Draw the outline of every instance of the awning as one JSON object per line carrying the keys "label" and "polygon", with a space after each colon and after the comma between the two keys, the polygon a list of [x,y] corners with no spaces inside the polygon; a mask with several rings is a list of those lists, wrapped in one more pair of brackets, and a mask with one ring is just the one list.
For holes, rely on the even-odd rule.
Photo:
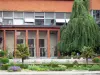
{"label": "awning", "polygon": [[34,22],[36,21],[32,18],[25,18],[25,22]]}
{"label": "awning", "polygon": [[59,23],[65,23],[66,22],[67,24],[70,19],[56,19],[56,22]]}

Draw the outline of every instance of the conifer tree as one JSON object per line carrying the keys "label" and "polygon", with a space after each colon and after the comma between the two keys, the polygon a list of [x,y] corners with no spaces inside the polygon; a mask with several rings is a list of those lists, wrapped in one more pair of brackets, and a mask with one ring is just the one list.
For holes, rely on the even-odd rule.
{"label": "conifer tree", "polygon": [[72,13],[70,19],[70,20],[67,25],[68,26],[63,25],[65,26],[61,27],[61,40],[58,44],[58,49],[62,52],[71,52],[72,50],[76,51],[74,50],[83,50],[81,49],[85,46],[94,47],[100,44],[100,38],[99,31],[99,27],[96,23],[92,16],[90,14],[88,8],[89,5],[88,4],[90,3],[84,4],[89,1],[87,0],[75,0],[73,6]]}

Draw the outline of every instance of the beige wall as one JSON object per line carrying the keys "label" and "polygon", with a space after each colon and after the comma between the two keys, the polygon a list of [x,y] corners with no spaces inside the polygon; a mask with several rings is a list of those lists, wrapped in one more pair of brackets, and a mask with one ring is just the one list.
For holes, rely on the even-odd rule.
{"label": "beige wall", "polygon": [[6,34],[6,47],[8,51],[9,52],[13,52],[14,50],[14,31],[7,31]]}
{"label": "beige wall", "polygon": [[50,34],[50,48],[51,52],[50,50],[51,53],[51,57],[54,57],[54,51],[57,44],[57,35],[55,34]]}
{"label": "beige wall", "polygon": [[[13,52],[14,51],[14,32],[13,31],[9,31],[9,32],[8,31],[6,36],[7,36],[6,43],[7,44],[8,52]],[[51,49],[51,57],[53,57],[54,56],[54,50],[57,43],[57,35],[56,34],[50,34],[50,49]],[[47,32],[41,32],[39,33],[39,39],[45,39],[45,48],[46,48],[46,52],[47,52]],[[29,39],[32,39],[33,38],[34,39],[34,42],[36,40],[36,32],[33,31],[29,31],[28,36]],[[25,32],[21,32],[21,34],[18,36],[18,39],[24,39],[24,43],[25,43]],[[35,46],[34,46],[35,47],[35,50],[36,50],[36,42],[35,42]],[[36,53],[35,56],[36,56]],[[35,51],[36,52],[36,51]]]}

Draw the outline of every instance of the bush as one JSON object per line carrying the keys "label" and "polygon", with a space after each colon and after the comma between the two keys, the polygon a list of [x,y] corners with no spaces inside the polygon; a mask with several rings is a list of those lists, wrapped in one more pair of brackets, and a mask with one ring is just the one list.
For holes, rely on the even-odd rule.
{"label": "bush", "polygon": [[42,66],[33,65],[29,65],[28,68],[29,70],[42,71],[47,71],[48,69],[48,67]]}
{"label": "bush", "polygon": [[94,65],[88,70],[93,71],[100,71],[100,66],[98,65]]}
{"label": "bush", "polygon": [[4,57],[5,53],[3,50],[0,50],[0,57]]}
{"label": "bush", "polygon": [[9,72],[12,72],[21,71],[21,68],[18,66],[10,66],[8,69]]}
{"label": "bush", "polygon": [[95,63],[99,63],[100,62],[100,58],[96,57],[91,60]]}
{"label": "bush", "polygon": [[7,58],[2,58],[1,61],[3,64],[9,63],[9,59]]}
{"label": "bush", "polygon": [[73,63],[73,65],[78,65],[78,61],[76,59]]}

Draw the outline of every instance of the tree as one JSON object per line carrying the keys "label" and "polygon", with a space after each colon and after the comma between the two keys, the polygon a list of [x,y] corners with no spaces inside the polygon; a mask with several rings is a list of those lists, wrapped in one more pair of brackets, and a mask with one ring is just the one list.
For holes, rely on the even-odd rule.
{"label": "tree", "polygon": [[78,51],[83,50],[81,49],[85,46],[94,47],[100,44],[100,38],[99,31],[99,27],[96,23],[92,16],[90,15],[89,10],[88,11],[86,7],[89,5],[86,5],[85,7],[85,2],[88,2],[85,0],[75,0],[73,6],[71,17],[70,16],[70,20],[67,25],[68,26],[65,26],[61,27],[61,39],[59,43],[58,44],[58,49],[62,52],[69,52],[74,50],[75,51],[80,50]]}
{"label": "tree", "polygon": [[16,56],[17,57],[22,58],[22,63],[24,63],[24,59],[26,59],[30,54],[29,55],[29,51],[28,47],[23,44],[19,44],[18,46],[17,44]]}
{"label": "tree", "polygon": [[85,47],[85,45],[82,49],[82,56],[86,58],[86,62],[88,65],[88,58],[93,57],[95,54],[94,50],[90,47]]}

